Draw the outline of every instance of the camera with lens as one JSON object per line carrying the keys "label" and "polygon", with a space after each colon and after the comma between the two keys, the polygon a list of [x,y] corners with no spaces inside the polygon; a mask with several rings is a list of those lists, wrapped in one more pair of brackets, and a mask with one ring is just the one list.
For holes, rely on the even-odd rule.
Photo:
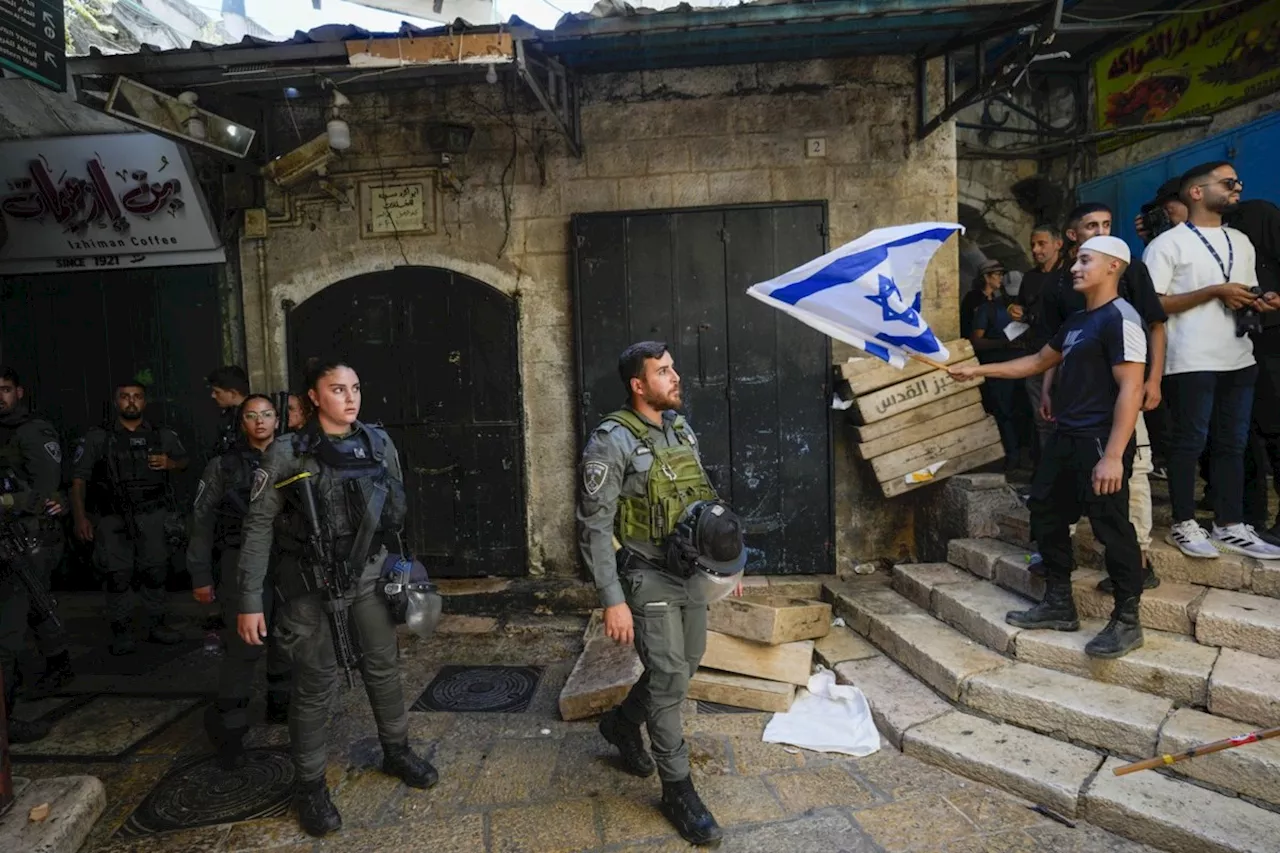
{"label": "camera with lens", "polygon": [[[1262,317],[1254,308],[1246,307],[1235,311],[1236,337],[1242,337],[1251,333],[1260,333],[1262,329]],[[1258,286],[1254,286],[1247,289],[1256,297],[1262,297],[1262,289]]]}
{"label": "camera with lens", "polygon": [[1160,234],[1175,226],[1162,203],[1149,203],[1141,208],[1141,217],[1143,226],[1146,232],[1146,243],[1151,241]]}

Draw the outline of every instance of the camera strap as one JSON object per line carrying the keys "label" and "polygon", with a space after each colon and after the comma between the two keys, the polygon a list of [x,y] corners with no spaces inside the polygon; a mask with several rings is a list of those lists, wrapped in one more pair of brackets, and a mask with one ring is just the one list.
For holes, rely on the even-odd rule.
{"label": "camera strap", "polygon": [[1231,283],[1231,274],[1234,264],[1234,248],[1228,233],[1224,228],[1222,233],[1227,242],[1229,252],[1228,257],[1228,263],[1224,266],[1220,255],[1207,239],[1194,224],[1187,220],[1186,225],[1201,241],[1213,257],[1223,274],[1225,283]]}

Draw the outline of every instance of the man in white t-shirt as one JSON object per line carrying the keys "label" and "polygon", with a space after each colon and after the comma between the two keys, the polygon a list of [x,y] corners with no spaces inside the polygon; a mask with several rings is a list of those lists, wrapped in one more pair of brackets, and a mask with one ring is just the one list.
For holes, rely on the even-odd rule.
{"label": "man in white t-shirt", "polygon": [[[1168,541],[1190,557],[1215,558],[1221,550],[1266,559],[1280,559],[1280,548],[1261,540],[1252,526],[1243,523],[1244,463],[1257,371],[1251,338],[1237,333],[1236,316],[1241,310],[1271,311],[1280,306],[1280,294],[1256,294],[1255,248],[1243,233],[1223,225],[1222,217],[1236,207],[1243,186],[1230,162],[1214,162],[1195,167],[1182,176],[1181,197],[1188,207],[1190,219],[1153,239],[1143,256],[1169,321],[1164,388],[1172,425],[1168,466],[1174,524]],[[1211,435],[1210,453],[1215,523],[1209,535],[1196,523],[1194,493],[1197,461]]]}

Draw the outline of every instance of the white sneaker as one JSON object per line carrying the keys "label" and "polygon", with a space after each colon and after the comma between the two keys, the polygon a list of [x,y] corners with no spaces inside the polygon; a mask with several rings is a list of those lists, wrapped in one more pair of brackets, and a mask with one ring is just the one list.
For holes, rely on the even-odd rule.
{"label": "white sneaker", "polygon": [[1251,525],[1239,523],[1222,527],[1215,524],[1212,533],[1212,544],[1222,551],[1240,554],[1266,560],[1280,559],[1280,548],[1262,540]]}
{"label": "white sneaker", "polygon": [[1196,558],[1217,558],[1219,553],[1212,543],[1203,528],[1194,520],[1188,520],[1174,525],[1166,539],[1167,543],[1176,547],[1185,555]]}

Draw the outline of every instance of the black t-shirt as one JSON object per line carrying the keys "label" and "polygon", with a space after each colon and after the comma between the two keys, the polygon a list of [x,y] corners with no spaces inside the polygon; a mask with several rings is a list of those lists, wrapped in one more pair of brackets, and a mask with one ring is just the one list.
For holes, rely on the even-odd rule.
{"label": "black t-shirt", "polygon": [[1057,431],[1066,435],[1106,440],[1110,434],[1118,389],[1111,368],[1125,362],[1145,363],[1147,359],[1147,340],[1143,323],[1134,307],[1121,297],[1093,310],[1078,312],[1067,319],[1049,344],[1064,355],[1052,400]]}
{"label": "black t-shirt", "polygon": [[983,341],[998,342],[1004,345],[981,347],[975,342],[975,351],[980,363],[984,364],[1011,360],[1026,354],[1021,348],[1021,339],[1010,343],[1004,331],[1011,321],[1008,311],[1009,300],[1001,294],[992,299],[987,299],[975,312],[973,320],[973,330],[983,332]]}
{"label": "black t-shirt", "polygon": [[1015,302],[1024,309],[1023,320],[1031,327],[1023,336],[1026,340],[1025,346],[1031,351],[1038,351],[1051,339],[1056,329],[1056,324],[1052,327],[1046,307],[1052,300],[1051,291],[1057,288],[1061,273],[1058,269],[1045,272],[1037,268],[1025,272]]}
{"label": "black t-shirt", "polygon": [[968,338],[972,337],[974,315],[977,309],[987,300],[981,288],[970,290],[962,299],[960,306],[960,331],[961,337]]}

